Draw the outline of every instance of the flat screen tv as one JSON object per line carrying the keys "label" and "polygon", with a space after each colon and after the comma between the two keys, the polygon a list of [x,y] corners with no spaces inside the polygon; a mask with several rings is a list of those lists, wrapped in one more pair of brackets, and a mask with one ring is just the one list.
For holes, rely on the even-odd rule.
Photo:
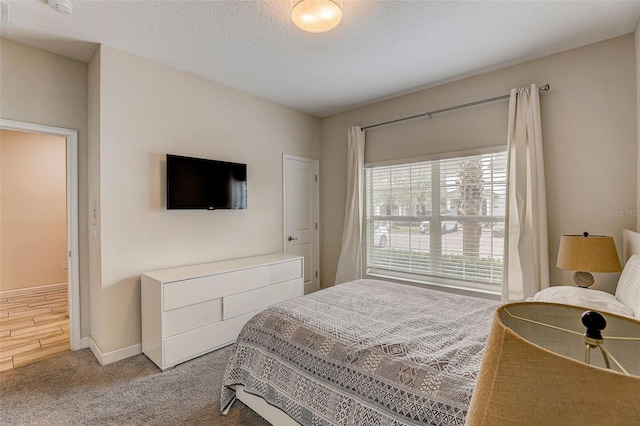
{"label": "flat screen tv", "polygon": [[246,164],[196,158],[167,154],[166,159],[167,203],[167,209],[205,209],[209,210],[224,209],[247,209],[247,168]]}

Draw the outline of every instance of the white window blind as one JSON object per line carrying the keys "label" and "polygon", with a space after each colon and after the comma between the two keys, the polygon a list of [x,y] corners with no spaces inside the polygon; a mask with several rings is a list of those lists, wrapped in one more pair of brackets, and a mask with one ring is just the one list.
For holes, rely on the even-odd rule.
{"label": "white window blind", "polygon": [[506,192],[506,150],[484,154],[397,165],[366,167],[365,172],[366,198],[366,266],[368,275],[384,275],[418,281],[445,282],[472,288],[495,288],[501,285],[504,235],[504,223]]}

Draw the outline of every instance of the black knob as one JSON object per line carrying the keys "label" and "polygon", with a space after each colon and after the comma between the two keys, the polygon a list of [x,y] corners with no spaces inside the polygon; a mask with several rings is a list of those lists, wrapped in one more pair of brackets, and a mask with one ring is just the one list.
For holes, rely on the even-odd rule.
{"label": "black knob", "polygon": [[582,314],[581,318],[583,324],[587,329],[584,335],[587,337],[601,340],[602,336],[601,331],[606,328],[606,320],[604,316],[599,313],[595,311],[587,311]]}

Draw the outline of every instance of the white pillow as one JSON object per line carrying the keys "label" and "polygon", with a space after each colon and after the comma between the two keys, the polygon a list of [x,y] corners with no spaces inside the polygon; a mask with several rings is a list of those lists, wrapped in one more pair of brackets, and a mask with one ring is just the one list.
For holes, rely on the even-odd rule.
{"label": "white pillow", "polygon": [[640,254],[634,254],[626,263],[618,282],[617,288],[615,293],[616,299],[623,303],[631,309],[636,317],[640,319]]}
{"label": "white pillow", "polygon": [[632,309],[619,301],[611,294],[603,291],[591,289],[569,286],[555,286],[542,290],[534,295],[533,301],[549,302],[566,304],[579,306],[599,311],[602,311],[634,317],[634,313]]}

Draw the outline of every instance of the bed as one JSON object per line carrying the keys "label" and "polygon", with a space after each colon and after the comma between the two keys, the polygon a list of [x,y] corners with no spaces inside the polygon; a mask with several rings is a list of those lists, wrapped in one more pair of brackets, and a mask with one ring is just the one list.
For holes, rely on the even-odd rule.
{"label": "bed", "polygon": [[[247,324],[239,336],[225,374],[221,408],[230,405],[239,388],[242,396],[258,395],[268,403],[281,409],[297,423],[313,425],[332,424],[371,424],[390,425],[413,424],[463,425],[493,314],[499,305],[497,301],[462,296],[400,284],[374,280],[359,280],[340,285],[274,306],[260,313]],[[283,420],[266,419],[281,426]]]}
{"label": "bed", "polygon": [[[224,376],[220,406],[224,414],[238,398],[274,425],[413,425],[421,424],[444,425],[463,425],[465,420],[494,312],[500,302],[375,280],[359,280],[336,286],[268,308],[255,316],[243,329],[235,345]],[[640,234],[625,231],[625,260],[635,252],[640,253]]]}

